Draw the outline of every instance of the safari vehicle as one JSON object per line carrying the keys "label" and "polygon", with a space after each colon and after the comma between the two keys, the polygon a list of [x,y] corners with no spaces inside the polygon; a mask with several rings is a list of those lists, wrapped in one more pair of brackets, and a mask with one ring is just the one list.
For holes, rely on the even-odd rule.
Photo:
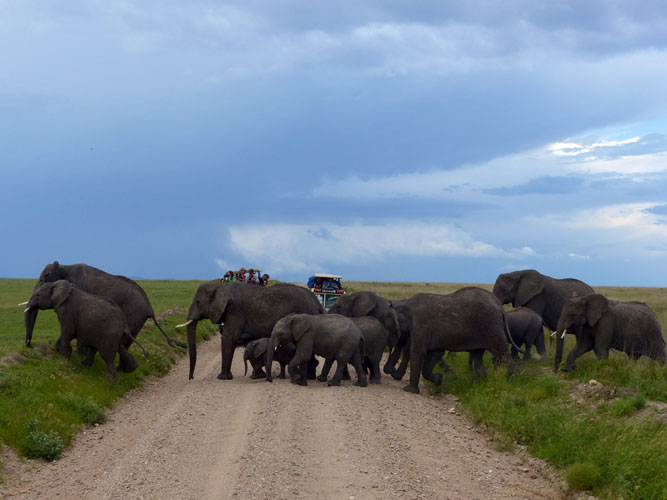
{"label": "safari vehicle", "polygon": [[329,310],[340,296],[346,292],[341,283],[342,276],[329,274],[316,274],[308,279],[308,287],[316,296],[326,311]]}

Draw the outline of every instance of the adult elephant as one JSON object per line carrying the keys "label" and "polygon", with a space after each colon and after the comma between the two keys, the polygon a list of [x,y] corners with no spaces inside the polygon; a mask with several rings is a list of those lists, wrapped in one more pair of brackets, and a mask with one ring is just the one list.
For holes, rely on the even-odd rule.
{"label": "adult elephant", "polygon": [[289,284],[279,284],[268,287],[261,287],[251,284],[238,282],[230,283],[221,283],[217,280],[199,285],[189,310],[186,323],[178,326],[187,326],[188,344],[190,362],[189,379],[193,378],[196,361],[196,329],[199,321],[208,319],[214,324],[223,325],[221,329],[221,371],[217,378],[223,380],[232,379],[231,366],[235,348],[238,343],[244,344],[252,340],[271,336],[272,329],[278,320],[291,313],[321,314],[324,310],[315,295],[306,288]]}
{"label": "adult elephant", "polygon": [[386,313],[391,306],[391,302],[387,299],[378,295],[371,291],[360,291],[340,296],[328,312],[332,314],[339,314],[349,317],[358,317],[371,316],[383,322]]}
{"label": "adult elephant", "polygon": [[640,302],[625,302],[610,300],[600,294],[592,294],[587,296],[570,299],[565,305],[558,323],[557,334],[557,345],[554,369],[557,371],[562,358],[564,330],[571,328],[580,328],[576,345],[568,356],[564,370],[573,370],[576,358],[593,349],[599,359],[608,359],[609,349],[624,351],[632,360],[644,355],[663,363],[667,360],[661,326],[655,314],[647,304]]}
{"label": "adult elephant", "polygon": [[588,295],[594,293],[594,289],[582,281],[570,278],[562,279],[557,279],[542,274],[535,270],[522,270],[509,273],[500,274],[496,280],[492,293],[504,304],[511,303],[514,308],[527,307],[538,313],[548,328],[552,331],[556,331],[561,312],[566,302],[573,297]]}
{"label": "adult elephant", "polygon": [[[124,276],[109,274],[99,269],[85,264],[61,265],[57,260],[45,266],[33,290],[37,290],[42,284],[61,280],[65,280],[75,285],[81,290],[102,297],[110,299],[119,306],[124,315],[132,337],[136,338],[148,318],[151,318],[167,340],[170,346],[174,346],[173,342],[162,329],[156,319],[154,311],[144,290],[134,281]],[[30,308],[25,313],[26,339],[26,345],[30,346],[34,327],[38,312],[38,308]],[[132,338],[126,336],[122,342],[126,350],[133,342]]]}
{"label": "adult elephant", "polygon": [[483,355],[486,350],[490,351],[497,362],[506,361],[512,371],[512,362],[509,356],[508,341],[517,347],[512,340],[502,306],[497,298],[486,290],[476,287],[466,287],[447,295],[420,293],[407,300],[397,308],[399,313],[405,316],[409,325],[410,347],[410,381],[404,390],[418,394],[420,375],[438,386],[442,380],[442,374],[432,374],[433,367],[446,351],[460,352],[465,351],[469,352],[474,364],[476,376],[484,377]]}

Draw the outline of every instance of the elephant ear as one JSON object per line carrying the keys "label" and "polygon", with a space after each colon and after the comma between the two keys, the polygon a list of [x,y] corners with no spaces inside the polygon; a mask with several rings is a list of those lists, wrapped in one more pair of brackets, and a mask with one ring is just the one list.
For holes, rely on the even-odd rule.
{"label": "elephant ear", "polygon": [[209,302],[208,314],[211,321],[215,323],[222,322],[224,314],[230,302],[229,290],[224,290],[222,285],[217,284],[213,288],[208,298]]}
{"label": "elephant ear", "polygon": [[372,295],[364,293],[357,296],[355,298],[351,308],[352,314],[355,318],[356,317],[368,316],[373,309],[376,305],[377,301]]}
{"label": "elephant ear", "polygon": [[50,295],[52,307],[55,309],[59,308],[67,299],[69,296],[73,287],[70,283],[64,280],[55,281],[50,288]]}
{"label": "elephant ear", "polygon": [[543,291],[544,287],[544,281],[541,275],[535,271],[528,271],[523,274],[519,282],[513,305],[515,307],[519,307],[524,305],[530,301],[533,298]]}
{"label": "elephant ear", "polygon": [[607,298],[599,294],[594,294],[587,297],[586,316],[587,321],[590,326],[594,326],[600,320],[602,316],[609,307],[609,302]]}
{"label": "elephant ear", "polygon": [[268,349],[268,344],[269,338],[264,338],[266,339],[262,339],[255,341],[252,347],[251,352],[252,357],[256,359],[260,358]]}
{"label": "elephant ear", "polygon": [[295,315],[290,321],[290,330],[292,334],[294,341],[298,342],[312,326],[312,320],[306,315]]}

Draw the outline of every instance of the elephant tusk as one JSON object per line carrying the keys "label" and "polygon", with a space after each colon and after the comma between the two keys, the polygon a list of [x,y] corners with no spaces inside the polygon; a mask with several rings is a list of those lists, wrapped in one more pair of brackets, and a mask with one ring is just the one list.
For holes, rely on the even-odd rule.
{"label": "elephant tusk", "polygon": [[29,301],[24,301],[26,302],[19,303],[18,306],[23,306],[27,304],[28,304]]}
{"label": "elephant tusk", "polygon": [[566,332],[567,334],[567,329],[565,329],[562,334],[561,337],[561,339],[564,339]]}
{"label": "elephant tusk", "polygon": [[550,336],[553,337],[555,336],[557,332],[555,331],[550,331]]}
{"label": "elephant tusk", "polygon": [[24,313],[28,312],[31,308],[32,307],[27,307],[24,311]]}
{"label": "elephant tusk", "polygon": [[176,328],[180,328],[186,326],[190,324],[195,320],[191,319],[186,322],[182,324],[176,325],[175,329]]}

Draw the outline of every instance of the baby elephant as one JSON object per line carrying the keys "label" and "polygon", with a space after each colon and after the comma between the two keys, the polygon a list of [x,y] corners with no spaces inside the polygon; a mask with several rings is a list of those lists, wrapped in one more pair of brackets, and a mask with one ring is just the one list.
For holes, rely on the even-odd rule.
{"label": "baby elephant", "polygon": [[[250,342],[245,346],[244,357],[245,374],[247,375],[247,362],[249,361],[253,368],[250,378],[253,379],[264,378],[266,375],[263,370],[267,363],[269,339],[265,337]],[[285,379],[285,368],[293,357],[296,351],[296,347],[292,342],[278,348],[274,354],[274,359],[280,363],[280,373],[279,378]]]}
{"label": "baby elephant", "polygon": [[322,356],[327,359],[332,358],[337,361],[337,370],[327,385],[334,386],[340,385],[345,365],[349,362],[355,367],[358,379],[356,385],[363,387],[367,385],[367,378],[361,363],[361,353],[364,349],[363,338],[360,330],[350,318],[335,314],[310,315],[306,314],[290,314],[279,320],[273,328],[270,340],[267,362],[266,376],[268,381],[272,381],[271,369],[275,348],[280,345],[285,345],[293,341],[296,346],[296,352],[288,366],[292,383],[307,386],[306,376],[306,366],[309,359],[314,355]]}
{"label": "baby elephant", "polygon": [[123,340],[128,337],[135,341],[131,334],[122,311],[117,304],[109,299],[91,294],[79,289],[74,285],[65,280],[46,283],[36,288],[27,304],[27,311],[32,308],[45,309],[54,309],[61,325],[61,334],[55,345],[62,356],[69,358],[71,354],[71,342],[75,337],[79,345],[86,347],[87,355],[82,364],[89,366],[93,363],[95,354],[98,350],[107,367],[107,372],[113,380],[118,376],[114,361],[116,353],[120,354],[119,369],[129,373],[137,368],[138,363],[123,345]]}
{"label": "baby elephant", "polygon": [[[527,307],[521,307],[504,312],[512,338],[518,346],[524,345],[525,352],[524,357],[526,360],[531,358],[530,349],[534,344],[538,353],[542,357],[546,357],[546,352],[544,338],[542,317],[538,313]],[[518,358],[518,351],[512,344],[511,349],[511,357]]]}
{"label": "baby elephant", "polygon": [[576,359],[583,354],[593,349],[599,359],[607,359],[610,348],[625,352],[632,360],[644,355],[663,363],[667,360],[665,345],[659,321],[649,306],[641,302],[625,302],[610,300],[600,294],[591,294],[581,297],[573,298],[566,302],[559,319],[557,330],[557,346],[554,370],[558,369],[562,357],[564,332],[568,329],[573,329],[577,335],[577,344],[567,358],[565,371],[572,370]]}

